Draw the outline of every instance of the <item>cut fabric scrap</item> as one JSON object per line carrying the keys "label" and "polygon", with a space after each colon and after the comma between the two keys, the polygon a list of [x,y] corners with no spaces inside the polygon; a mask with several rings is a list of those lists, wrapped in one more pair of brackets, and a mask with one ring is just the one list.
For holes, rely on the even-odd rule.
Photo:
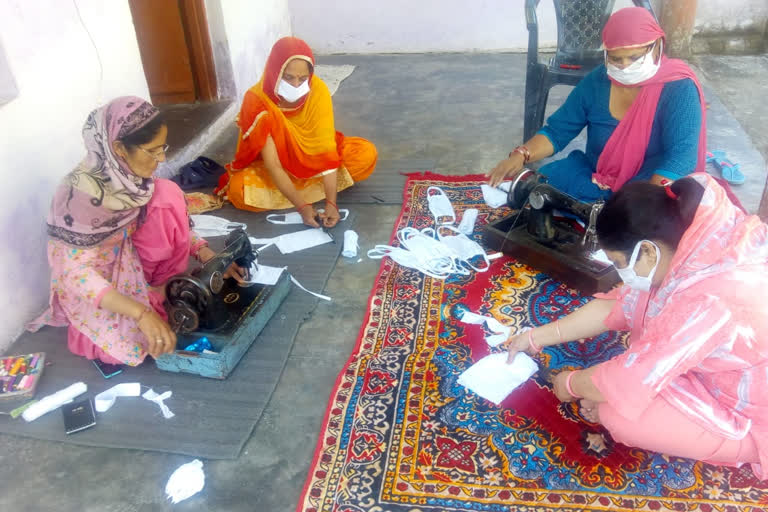
{"label": "cut fabric scrap", "polygon": [[140,395],[140,383],[137,382],[133,383],[122,383],[114,386],[98,394],[94,398],[94,404],[96,411],[101,413],[109,410],[114,404],[118,397],[136,397]]}
{"label": "cut fabric scrap", "polygon": [[280,235],[274,242],[282,254],[288,254],[328,243],[334,240],[325,232],[319,228],[310,228],[305,230],[288,234]]}
{"label": "cut fabric scrap", "polygon": [[165,490],[166,496],[175,504],[192,496],[204,488],[205,476],[203,470],[203,464],[198,458],[190,462],[185,464],[176,469],[170,477],[166,485]]}
{"label": "cut fabric scrap", "polygon": [[291,277],[291,281],[297,286],[304,291],[314,296],[323,300],[330,301],[332,300],[332,298],[328,296],[314,292],[311,291],[306,288],[297,280],[292,276]]}
{"label": "cut fabric scrap", "polygon": [[[303,220],[300,213],[296,211],[291,212],[272,214],[267,215],[266,220],[271,223],[280,225],[293,224],[303,224]],[[339,209],[340,221],[346,220],[349,214],[349,209]],[[318,209],[317,212],[324,212],[324,209]]]}
{"label": "cut fabric scrap", "polygon": [[464,310],[462,314],[456,318],[463,323],[478,325],[484,325],[489,330],[494,333],[485,337],[486,342],[493,348],[503,343],[508,339],[511,332],[511,328],[502,324],[497,320],[490,316],[486,316]]}
{"label": "cut fabric scrap", "polygon": [[521,352],[517,353],[512,363],[507,365],[507,352],[497,353],[486,356],[466,370],[459,376],[458,383],[480,396],[492,402],[497,406],[515,389],[531,377],[538,369],[538,365],[526,354]]}
{"label": "cut fabric scrap", "polygon": [[163,415],[165,419],[169,419],[175,416],[165,404],[164,401],[172,396],[172,391],[167,391],[161,394],[157,394],[156,392],[150,389],[142,395],[142,397],[157,404],[160,408]]}
{"label": "cut fabric scrap", "polygon": [[253,262],[251,268],[251,277],[249,282],[266,285],[272,285],[276,284],[280,277],[287,267],[275,267],[259,264]]}

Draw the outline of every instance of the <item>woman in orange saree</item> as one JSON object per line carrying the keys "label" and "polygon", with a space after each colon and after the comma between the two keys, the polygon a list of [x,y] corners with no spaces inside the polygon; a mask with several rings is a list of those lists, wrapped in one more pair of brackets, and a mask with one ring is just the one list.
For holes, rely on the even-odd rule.
{"label": "woman in orange saree", "polygon": [[[331,98],[328,88],[320,78],[314,75],[314,58],[308,45],[298,38],[286,37],[276,42],[269,56],[261,80],[246,93],[237,122],[240,132],[235,157],[227,167],[228,171],[221,179],[215,193],[226,196],[239,209],[259,211],[296,207],[306,225],[318,227],[318,220],[330,228],[339,221],[336,193],[370,176],[376,164],[377,153],[373,144],[362,138],[345,136],[335,130]],[[312,203],[325,199],[324,213],[318,213]]]}

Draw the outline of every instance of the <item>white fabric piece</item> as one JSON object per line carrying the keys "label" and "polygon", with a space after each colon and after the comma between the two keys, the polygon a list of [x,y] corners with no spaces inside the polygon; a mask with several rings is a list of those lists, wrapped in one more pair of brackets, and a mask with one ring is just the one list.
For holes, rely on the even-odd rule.
{"label": "white fabric piece", "polygon": [[276,284],[286,267],[274,267],[255,263],[252,263],[250,271],[251,275],[249,282],[267,285],[272,285]]}
{"label": "white fabric piece", "polygon": [[357,256],[357,251],[359,247],[358,242],[358,236],[356,232],[352,230],[346,230],[344,233],[344,241],[342,253],[343,257],[353,258]]}
{"label": "white fabric piece", "polygon": [[136,382],[134,383],[122,383],[114,386],[98,394],[94,398],[94,405],[97,412],[105,412],[113,406],[118,397],[136,397],[140,395],[140,383]]}
{"label": "white fabric piece", "polygon": [[482,184],[481,188],[484,199],[487,205],[493,208],[497,208],[502,206],[506,204],[507,200],[507,193],[502,190],[490,186],[486,184]]}
{"label": "white fabric piece", "polygon": [[454,209],[449,199],[445,193],[440,187],[430,186],[427,190],[427,198],[429,209],[435,220],[435,225],[446,224],[454,224],[456,220],[456,217]]}
{"label": "white fabric piece", "polygon": [[157,404],[160,408],[163,415],[165,419],[169,419],[175,416],[165,404],[164,401],[172,396],[172,391],[167,391],[161,394],[158,394],[151,389],[150,389],[142,395],[142,397]]}
{"label": "white fabric piece", "polygon": [[476,221],[479,211],[474,208],[470,208],[465,210],[463,214],[462,219],[458,227],[458,231],[466,235],[470,235],[473,234]]}
{"label": "white fabric piece", "polygon": [[[469,267],[478,272],[486,272],[490,267],[490,263],[483,247],[452,226],[444,225],[446,226],[440,226],[436,232],[439,241],[454,251],[458,260]],[[477,258],[481,258],[484,263],[484,267],[478,267],[473,263]],[[446,236],[441,233],[441,230],[451,231],[454,235]]]}
{"label": "white fabric piece", "polygon": [[486,342],[492,347],[495,347],[503,343],[508,339],[511,332],[511,327],[501,324],[498,320],[491,316],[486,316],[475,313],[466,310],[458,320],[464,323],[478,325],[485,325],[487,329],[494,333],[485,337]]}
{"label": "white fabric piece", "polygon": [[233,222],[221,217],[206,214],[204,215],[190,215],[194,225],[193,229],[198,235],[204,238],[208,237],[225,236],[239,228],[246,229],[247,225],[243,223]]}
{"label": "white fabric piece", "polygon": [[184,464],[175,470],[171,475],[166,485],[165,490],[166,496],[175,504],[192,496],[203,489],[205,481],[205,476],[203,470],[203,464],[198,458],[191,462]]}
{"label": "white fabric piece", "polygon": [[320,228],[311,228],[304,230],[279,236],[274,242],[282,254],[288,254],[320,245],[332,242],[332,238]]}
{"label": "white fabric piece", "polygon": [[505,181],[500,184],[497,188],[502,190],[506,193],[508,193],[510,189],[513,182],[511,181]]}
{"label": "white fabric piece", "polygon": [[328,296],[313,292],[304,287],[301,283],[292,276],[291,277],[291,281],[297,286],[304,291],[314,296],[323,300],[330,301],[332,300],[332,298]]}
{"label": "white fabric piece", "polygon": [[22,413],[22,416],[28,423],[49,412],[54,410],[71,401],[78,396],[87,391],[87,385],[82,382],[77,382],[55,393],[42,398],[37,402],[33,404]]}
{"label": "white fabric piece", "polygon": [[[254,246],[266,244],[265,247],[274,243],[279,237],[267,238],[263,238],[249,237],[249,240],[252,246]],[[259,248],[263,249],[264,247]]]}
{"label": "white fabric piece", "polygon": [[511,364],[507,364],[508,353],[496,353],[486,356],[466,370],[459,376],[458,383],[482,397],[498,405],[515,389],[533,375],[538,369],[538,365],[526,353],[518,352]]}
{"label": "white fabric piece", "polygon": [[[304,224],[300,212],[292,211],[294,212],[271,214],[266,217],[267,221],[273,224],[283,225],[296,224]],[[340,217],[340,221],[346,220],[349,214],[349,210],[343,208],[339,210]],[[317,212],[324,212],[324,209],[318,209]]]}
{"label": "white fabric piece", "polygon": [[444,279],[453,274],[469,275],[469,271],[457,263],[458,255],[451,248],[434,238],[434,229],[428,228],[421,231],[411,227],[407,227],[400,230],[397,235],[401,247],[382,245],[377,245],[372,249],[368,251],[368,257],[372,259],[380,259],[387,256],[402,266],[415,269],[431,277],[438,279]]}

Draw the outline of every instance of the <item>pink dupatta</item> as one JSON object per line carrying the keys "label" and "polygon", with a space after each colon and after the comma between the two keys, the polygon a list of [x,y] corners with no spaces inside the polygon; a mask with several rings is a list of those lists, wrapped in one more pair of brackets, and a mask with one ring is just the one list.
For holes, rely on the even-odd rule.
{"label": "pink dupatta", "polygon": [[[615,192],[637,173],[643,164],[651,133],[658,102],[665,83],[688,78],[693,80],[698,90],[702,114],[702,119],[696,168],[690,171],[705,171],[706,131],[706,104],[701,86],[694,72],[682,60],[665,58],[662,54],[660,68],[654,76],[638,85],[642,90],[607,142],[599,158],[594,179],[600,185],[606,186]],[[650,12],[640,7],[630,7],[619,10],[610,17],[603,31],[603,43],[607,50],[644,46],[660,38],[664,38],[665,34]],[[617,81],[611,80],[616,85],[622,87]]]}

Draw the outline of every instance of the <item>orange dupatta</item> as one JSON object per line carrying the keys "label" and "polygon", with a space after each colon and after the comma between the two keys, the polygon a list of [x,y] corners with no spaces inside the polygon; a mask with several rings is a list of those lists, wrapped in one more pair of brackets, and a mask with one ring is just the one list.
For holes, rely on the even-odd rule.
{"label": "orange dupatta", "polygon": [[237,123],[240,129],[236,154],[230,166],[233,171],[241,170],[249,166],[259,157],[268,136],[272,135],[282,167],[295,178],[308,179],[330,169],[337,169],[341,162],[338,150],[330,92],[321,79],[313,75],[310,79],[310,90],[303,105],[294,110],[284,111],[273,102],[263,90],[264,78],[246,93]]}

